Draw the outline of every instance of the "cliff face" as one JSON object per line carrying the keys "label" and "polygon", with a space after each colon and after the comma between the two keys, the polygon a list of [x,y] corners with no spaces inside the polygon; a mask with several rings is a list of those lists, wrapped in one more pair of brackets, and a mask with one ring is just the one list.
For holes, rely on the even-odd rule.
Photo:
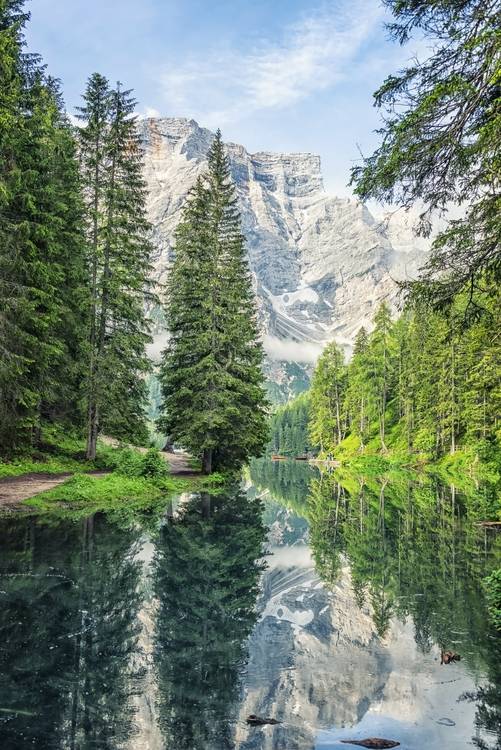
{"label": "cliff face", "polygon": [[[395,278],[413,274],[423,257],[423,246],[415,241],[408,220],[392,217],[389,227],[374,218],[366,206],[354,200],[329,196],[324,190],[318,156],[309,154],[248,153],[243,146],[229,143],[227,147],[239,200],[250,265],[254,277],[266,349],[272,361],[312,363],[324,343],[335,338],[340,344],[349,346],[361,325],[368,326],[377,307],[384,299],[393,304],[396,299]],[[173,243],[173,235],[186,194],[206,167],[206,155],[214,135],[191,120],[176,118],[152,118],[140,122],[145,152],[145,175],[149,191],[148,214],[153,225],[156,248],[156,272],[159,279],[165,276]],[[273,378],[279,382],[284,366],[275,364]]]}

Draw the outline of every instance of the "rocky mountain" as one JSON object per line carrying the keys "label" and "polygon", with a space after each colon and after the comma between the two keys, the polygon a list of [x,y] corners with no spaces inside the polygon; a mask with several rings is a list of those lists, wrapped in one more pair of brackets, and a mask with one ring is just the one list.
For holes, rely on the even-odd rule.
{"label": "rocky mountain", "polygon": [[[414,240],[410,218],[395,215],[387,222],[375,218],[366,206],[355,200],[330,196],[324,189],[319,156],[307,153],[250,153],[242,146],[228,142],[227,148],[239,199],[250,264],[253,273],[271,379],[285,392],[305,387],[305,374],[326,342],[333,339],[348,349],[361,325],[369,326],[378,304],[385,300],[394,305],[397,297],[395,279],[414,274],[423,256],[423,246]],[[147,118],[140,124],[145,154],[145,175],[149,192],[148,213],[153,226],[156,249],[155,268],[159,281],[165,277],[171,257],[174,233],[186,195],[198,176],[206,167],[206,156],[214,134],[191,120],[180,118]]]}

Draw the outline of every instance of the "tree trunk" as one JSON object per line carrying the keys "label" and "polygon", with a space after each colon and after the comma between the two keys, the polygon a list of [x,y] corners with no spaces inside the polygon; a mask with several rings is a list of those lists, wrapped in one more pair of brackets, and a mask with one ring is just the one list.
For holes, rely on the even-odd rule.
{"label": "tree trunk", "polygon": [[95,348],[95,356],[93,370],[93,381],[89,404],[89,422],[87,452],[87,458],[92,460],[96,457],[97,438],[99,430],[99,423],[98,419],[101,387],[99,381],[100,375],[99,371],[101,366],[104,353],[105,338],[109,304],[111,272],[110,264],[111,256],[111,244],[114,214],[116,155],[114,151],[111,166],[109,193],[110,197],[108,203],[107,212],[106,238],[103,267],[101,306],[99,326]]}
{"label": "tree trunk", "polygon": [[337,383],[336,385],[335,391],[336,395],[336,413],[337,431],[337,435],[338,441],[337,439],[338,446],[342,440],[341,429],[340,408],[339,397],[339,393]]}
{"label": "tree trunk", "polygon": [[383,353],[383,382],[382,403],[380,423],[380,434],[383,452],[387,450],[385,444],[385,414],[386,408],[387,386],[387,382],[386,361],[387,357],[386,344],[385,342]]}
{"label": "tree trunk", "polygon": [[202,472],[207,475],[212,473],[213,453],[212,449],[204,449],[202,459]]}
{"label": "tree trunk", "polygon": [[88,426],[87,443],[86,456],[88,460],[92,460],[96,459],[98,430],[99,425],[98,414],[98,407],[94,399],[91,399],[89,403],[88,416]]}
{"label": "tree trunk", "polygon": [[94,460],[96,456],[98,425],[97,419],[98,413],[96,398],[96,325],[98,286],[97,282],[98,270],[99,228],[98,216],[101,187],[100,171],[101,163],[100,158],[101,138],[98,130],[95,143],[96,162],[94,167],[93,198],[92,261],[91,288],[91,314],[89,343],[90,351],[87,420],[87,437],[86,456],[88,460]]}

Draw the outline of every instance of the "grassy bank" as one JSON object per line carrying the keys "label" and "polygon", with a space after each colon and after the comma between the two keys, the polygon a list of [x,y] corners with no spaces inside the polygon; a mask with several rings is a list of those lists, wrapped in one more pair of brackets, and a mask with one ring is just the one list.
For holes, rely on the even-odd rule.
{"label": "grassy bank", "polygon": [[14,477],[29,473],[39,473],[58,474],[66,472],[86,472],[98,470],[115,469],[119,449],[99,443],[96,459],[92,462],[85,459],[85,441],[77,435],[51,427],[44,429],[40,446],[33,448],[29,447],[24,450],[0,460],[0,478]]}
{"label": "grassy bank", "polygon": [[25,501],[23,504],[43,512],[68,509],[72,515],[87,515],[102,511],[119,511],[126,515],[147,510],[160,504],[165,505],[166,497],[190,489],[190,481],[170,477],[162,480],[143,477],[128,477],[115,472],[101,478],[78,473],[62,484]]}
{"label": "grassy bank", "polygon": [[[56,487],[25,500],[23,504],[42,512],[53,511],[59,515],[67,513],[78,517],[101,511],[110,512],[128,517],[137,513],[162,508],[171,496],[184,492],[205,491],[216,492],[224,482],[224,477],[217,474],[207,477],[196,473],[186,476],[171,474],[165,458],[154,448],[143,453],[132,447],[115,447],[99,443],[97,458],[93,461],[85,460],[84,441],[75,435],[64,435],[54,430],[48,430],[44,432],[41,447],[35,451],[20,454],[0,463],[0,478],[14,477],[29,473],[47,473],[55,475],[70,472],[74,475]],[[90,476],[88,472],[102,470],[109,472],[106,476]]]}
{"label": "grassy bank", "polygon": [[458,483],[463,479],[496,483],[501,480],[501,449],[495,445],[483,443],[458,448],[453,454],[446,454],[438,458],[427,452],[410,452],[407,448],[406,441],[397,427],[389,431],[383,447],[379,436],[374,437],[362,447],[359,437],[351,435],[341,442],[332,455],[336,460],[354,470],[364,470],[373,473],[383,473],[393,469],[404,468],[429,472],[441,477],[445,481]]}
{"label": "grassy bank", "polygon": [[99,512],[109,513],[125,521],[131,521],[139,514],[155,514],[163,511],[172,497],[185,492],[210,492],[216,495],[224,483],[224,478],[216,474],[206,477],[202,475],[182,477],[170,475],[131,476],[124,474],[118,469],[105,476],[101,477],[77,474],[58,486],[27,500],[22,503],[39,512],[50,512],[58,516],[66,516],[74,518],[84,517]]}

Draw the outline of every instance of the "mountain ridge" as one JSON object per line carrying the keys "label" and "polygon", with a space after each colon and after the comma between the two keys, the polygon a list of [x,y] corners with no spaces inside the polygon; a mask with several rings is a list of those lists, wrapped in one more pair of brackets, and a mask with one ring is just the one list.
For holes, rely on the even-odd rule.
{"label": "mountain ridge", "polygon": [[[403,222],[394,213],[387,220],[375,218],[367,206],[355,199],[332,196],[324,188],[319,155],[306,152],[279,153],[264,151],[249,153],[242,145],[229,142],[226,146],[242,218],[242,228],[247,244],[249,263],[253,278],[269,376],[287,396],[295,391],[295,381],[308,371],[325,344],[333,338],[348,351],[359,328],[363,325],[369,328],[376,309],[384,301],[396,308],[398,294],[395,279],[415,274],[423,259],[424,243],[413,237],[407,214]],[[155,276],[159,282],[165,279],[172,256],[175,228],[180,219],[182,206],[190,189],[206,166],[206,159],[214,134],[190,118],[155,118],[143,119],[139,124],[144,151],[144,173],[148,189],[148,216],[153,226]],[[290,376],[291,365],[300,371]],[[157,337],[164,335],[159,327]]]}

